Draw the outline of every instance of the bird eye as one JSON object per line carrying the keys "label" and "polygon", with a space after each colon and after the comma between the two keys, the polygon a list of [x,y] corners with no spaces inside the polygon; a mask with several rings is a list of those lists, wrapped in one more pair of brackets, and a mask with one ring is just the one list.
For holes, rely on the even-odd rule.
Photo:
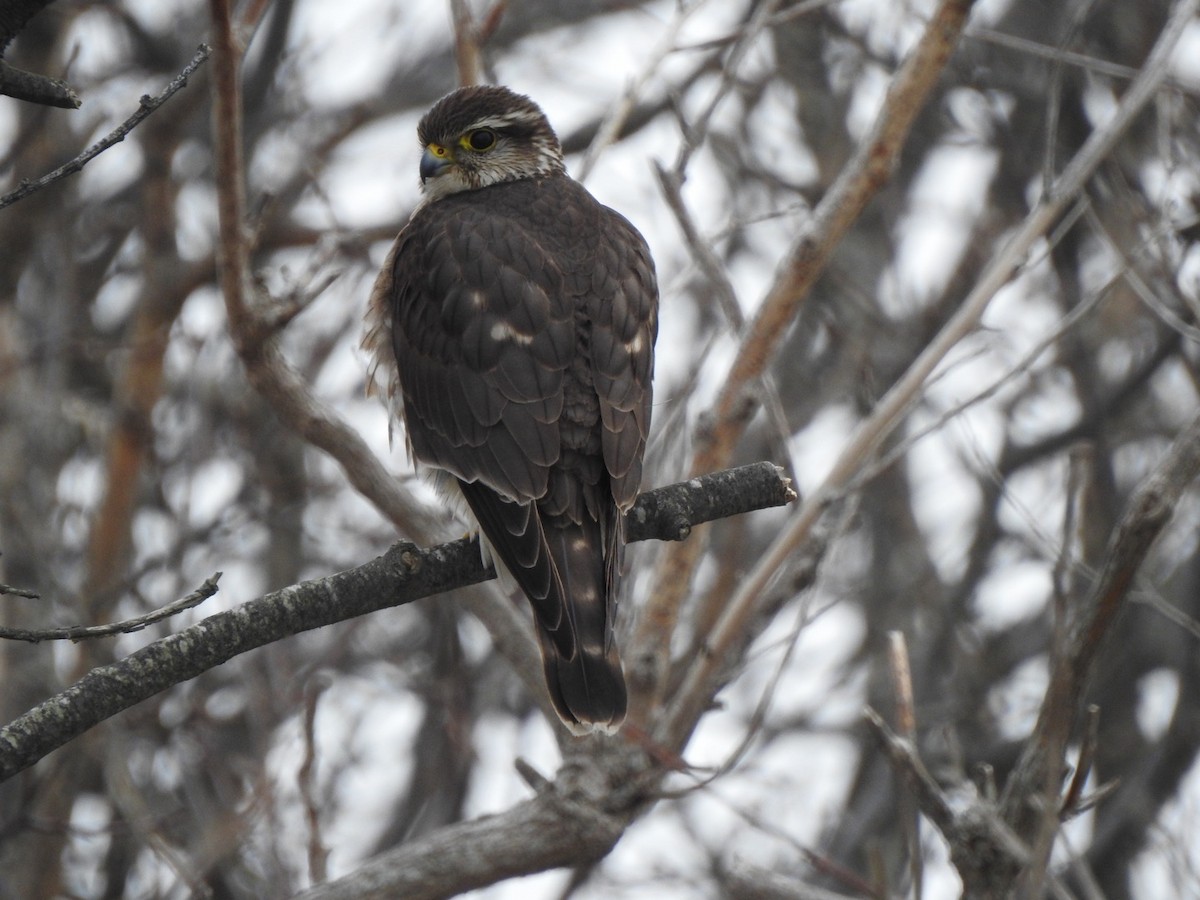
{"label": "bird eye", "polygon": [[493,147],[496,141],[496,136],[494,132],[489,129],[480,129],[470,133],[467,137],[466,141],[470,149],[477,151],[484,151]]}

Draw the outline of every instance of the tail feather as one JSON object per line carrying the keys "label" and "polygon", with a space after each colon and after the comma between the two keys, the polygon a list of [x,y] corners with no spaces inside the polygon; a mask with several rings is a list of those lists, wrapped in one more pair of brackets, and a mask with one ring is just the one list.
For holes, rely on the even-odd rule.
{"label": "tail feather", "polygon": [[585,734],[594,730],[615,733],[625,718],[627,702],[626,689],[620,662],[614,648],[609,654],[591,654],[585,647],[570,660],[558,652],[552,637],[539,627],[538,634],[543,658],[545,677],[551,700],[561,720],[574,734]]}
{"label": "tail feather", "polygon": [[570,631],[571,640],[565,641],[556,631],[539,626],[538,631],[547,683],[556,711],[572,731],[582,734],[594,728],[611,732],[617,729],[625,717],[627,697],[621,664],[612,634],[612,593],[617,585],[610,583],[608,555],[604,550],[599,522],[588,518],[583,524],[558,523],[547,525],[547,538],[551,557],[560,576],[566,598],[565,625]]}
{"label": "tail feather", "polygon": [[524,505],[507,501],[480,483],[460,483],[462,493],[477,518],[498,563],[503,564],[531,602],[550,700],[559,716],[570,730],[579,735],[595,729],[614,732],[625,718],[627,702],[625,682],[612,630],[621,546],[619,528],[603,528],[597,519],[586,513],[580,523],[565,515],[543,515],[536,505]]}

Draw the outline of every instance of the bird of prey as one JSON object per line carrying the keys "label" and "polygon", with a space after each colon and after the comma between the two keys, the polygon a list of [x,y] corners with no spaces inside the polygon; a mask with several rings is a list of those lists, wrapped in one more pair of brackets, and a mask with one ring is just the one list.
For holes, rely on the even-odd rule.
{"label": "bird of prey", "polygon": [[365,345],[384,374],[393,413],[402,415],[410,454],[453,500],[457,492],[478,524],[486,554],[521,588],[532,606],[550,699],[563,722],[575,733],[617,730],[626,712],[626,687],[612,631],[623,557],[623,515],[637,497],[651,416],[653,357],[657,328],[657,284],[646,240],[624,217],[603,205],[566,173],[559,140],[539,107],[529,98],[497,85],[455,90],[435,104],[418,124],[422,200],[391,249],[373,289]]}

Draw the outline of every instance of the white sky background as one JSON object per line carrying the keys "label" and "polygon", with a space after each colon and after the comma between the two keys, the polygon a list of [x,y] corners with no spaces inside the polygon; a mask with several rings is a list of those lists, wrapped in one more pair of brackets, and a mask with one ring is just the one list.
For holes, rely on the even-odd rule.
{"label": "white sky background", "polygon": [[[759,664],[723,694],[728,710],[706,717],[685,755],[695,765],[719,765],[741,740],[745,723],[793,637],[798,614],[805,622],[774,703],[788,716],[819,709],[828,734],[772,744],[766,753],[751,752],[737,770],[684,802],[663,804],[629,831],[580,898],[698,898],[708,896],[691,878],[707,861],[698,848],[732,852],[759,865],[801,869],[797,845],[814,847],[841,802],[854,766],[853,748],[837,732],[858,720],[865,686],[839,681],[848,656],[858,645],[864,625],[857,613],[818,590],[795,615],[785,614],[758,644]],[[566,133],[615,102],[673,26],[675,2],[657,2],[530,38],[497,60],[501,80],[538,101],[560,133]],[[449,41],[449,11],[444,3],[309,0],[300,4],[292,42],[314,106],[336,105],[371,92],[385,59]],[[354,753],[359,767],[325,826],[332,877],[351,871],[387,816],[380,802],[402,783],[408,764],[393,751],[415,727],[417,708],[374,684],[342,684],[320,705],[317,740],[327,766]],[[909,311],[937,291],[953,267],[995,161],[969,132],[982,96],[964,91],[958,106],[964,140],[935,153],[915,186],[915,201],[896,270],[879,275],[883,307]],[[652,173],[652,162],[672,163],[680,136],[664,121],[605,151],[588,180],[589,190],[632,220],[652,246],[663,288],[657,386],[659,404],[667,404],[696,347],[690,307],[672,303],[671,288],[686,278],[690,261]],[[974,467],[994,460],[1002,435],[1001,392],[922,440],[908,465],[920,504],[917,511],[944,575],[959,571],[978,500],[972,485]],[[405,113],[346,144],[323,183],[326,193],[304,207],[314,223],[348,229],[390,221],[417,199],[416,113]],[[1039,298],[1035,271],[998,296],[986,318],[987,331],[970,339],[950,358],[907,427],[912,434],[998,379],[1056,325]],[[1046,550],[1042,565],[1027,559],[989,580],[977,601],[983,625],[1011,622],[1045,599],[1061,510],[1061,473],[1038,470],[1008,499],[1010,521]],[[548,726],[482,720],[475,741],[483,776],[471,785],[468,813],[501,811],[529,794],[511,765],[518,754],[548,773],[558,762]],[[386,417],[374,401],[344,399],[362,378],[364,359],[352,342],[338,347],[316,385],[399,472],[407,467],[401,447],[388,452]],[[755,226],[756,259],[743,258],[731,272],[743,312],[752,316],[802,218],[795,212]],[[211,522],[240,487],[240,468],[217,458],[186,484],[164,485],[168,500],[198,526]],[[833,409],[791,439],[803,491],[815,487],[846,440],[854,420]],[[191,297],[178,326],[194,340],[172,350],[170,365],[186,370],[203,354],[233,363],[227,351],[212,344],[223,318],[219,299],[209,292]],[[702,150],[691,167],[684,195],[703,233],[716,234],[727,225],[731,202],[710,158]],[[370,281],[348,276],[335,284],[296,324],[295,338],[336,328],[362,314]],[[906,43],[915,36],[911,17],[888,0],[856,0],[843,6],[845,17],[885,49],[898,32]],[[803,180],[811,164],[768,112],[787,116],[790,98],[782,88],[765,106],[758,140],[793,180]],[[726,34],[736,26],[744,4],[713,0],[696,4],[676,39],[683,46]],[[1022,671],[995,701],[1016,735],[1028,732],[1046,672]],[[86,189],[109,190],[141,171],[136,140],[107,151],[80,176]],[[255,572],[223,561],[194,560],[200,579],[218,567],[227,570],[216,604],[233,604],[255,596],[263,589]],[[567,877],[562,872],[495,885],[471,896],[516,900],[557,897]],[[282,734],[273,756],[281,797],[294,799],[301,746],[298,725]],[[85,111],[101,134],[128,113],[124,102],[159,85],[120,85]],[[212,197],[185,193],[180,201],[199,225],[179,237],[198,254],[213,234]],[[81,44],[76,73],[83,80],[118,64],[121,47],[92,38]],[[1145,728],[1158,728],[1180,687],[1168,679],[1145,679]],[[96,468],[82,465],[65,472],[60,493],[88,507],[100,491]],[[1059,403],[1021,411],[1031,436],[1075,415],[1065,390]],[[342,497],[339,508],[312,525],[312,538],[336,543],[338,522],[373,513]],[[714,349],[697,399],[704,401],[719,389],[735,345],[726,340]],[[958,883],[943,855],[927,872],[928,900],[957,896]],[[881,75],[856,98],[855,133],[869,122],[888,84]],[[1200,803],[1200,778],[1193,774],[1189,791],[1170,813],[1194,823]],[[133,296],[113,289],[94,313],[120,318]],[[139,19],[154,24],[168,6],[154,0],[126,0]],[[770,45],[764,39],[744,62],[752,71],[773,66]],[[1200,44],[1193,33],[1190,52],[1180,51],[1181,71],[1196,79]],[[671,80],[658,74],[643,86],[646,96],[660,96]],[[669,55],[660,71],[669,75],[691,61]],[[0,135],[13,132],[13,121],[0,105]],[[269,173],[271,156],[259,155],[251,171]],[[301,871],[305,835],[296,834],[296,866]],[[343,747],[344,733],[352,725],[359,745]],[[104,28],[101,15],[76,27]],[[976,20],[1003,4],[983,3]],[[285,139],[272,152],[292,152]]]}

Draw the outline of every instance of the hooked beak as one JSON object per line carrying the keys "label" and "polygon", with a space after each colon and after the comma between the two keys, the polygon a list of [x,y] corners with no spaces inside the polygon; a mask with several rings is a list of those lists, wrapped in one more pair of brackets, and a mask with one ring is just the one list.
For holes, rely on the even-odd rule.
{"label": "hooked beak", "polygon": [[425,149],[420,162],[419,172],[422,184],[428,179],[437,177],[454,162],[453,156],[449,150],[441,145],[431,143]]}

